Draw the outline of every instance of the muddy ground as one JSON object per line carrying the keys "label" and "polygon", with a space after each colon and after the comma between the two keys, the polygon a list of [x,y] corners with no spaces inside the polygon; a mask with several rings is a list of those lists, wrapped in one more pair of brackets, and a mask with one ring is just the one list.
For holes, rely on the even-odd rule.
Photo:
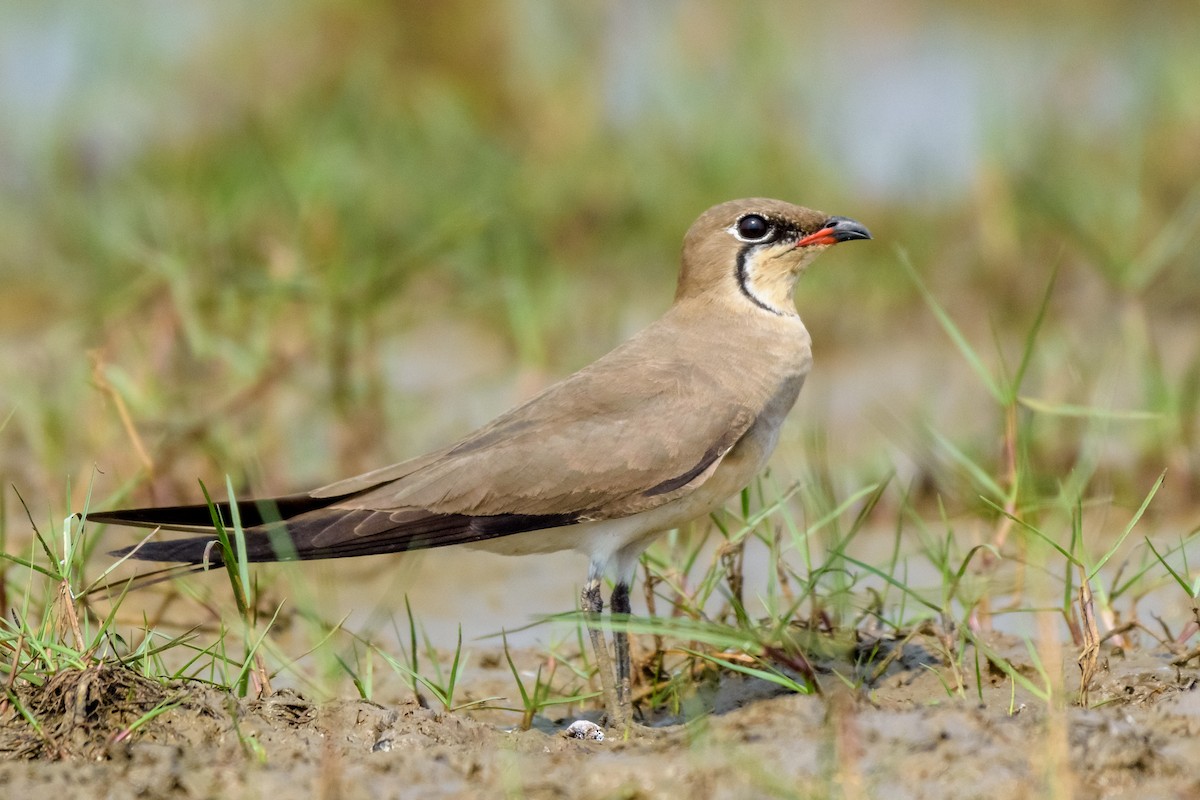
{"label": "muddy ground", "polygon": [[[1019,690],[1001,673],[984,667],[982,704],[970,673],[966,699],[946,692],[954,677],[934,655],[936,644],[914,639],[870,690],[852,690],[832,670],[850,677],[854,669],[826,665],[821,676],[825,697],[781,694],[769,683],[727,674],[707,700],[714,712],[694,722],[626,740],[585,741],[567,738],[562,731],[571,719],[540,719],[533,731],[508,731],[494,718],[424,709],[411,698],[388,703],[346,699],[317,704],[287,690],[261,700],[239,700],[200,684],[163,686],[110,666],[60,674],[43,687],[17,687],[18,696],[42,726],[38,733],[9,701],[0,710],[0,797],[315,797],[738,798],[742,797],[1019,798],[1031,797],[1184,798],[1200,797],[1200,670],[1172,665],[1172,654],[1106,652],[1092,690],[1090,710],[1070,705],[1061,713]],[[499,670],[478,677],[469,692],[512,691]],[[164,700],[175,704],[127,737],[120,733]],[[1025,645],[997,638],[993,647],[1018,664]],[[1064,675],[1075,669],[1066,653]]]}

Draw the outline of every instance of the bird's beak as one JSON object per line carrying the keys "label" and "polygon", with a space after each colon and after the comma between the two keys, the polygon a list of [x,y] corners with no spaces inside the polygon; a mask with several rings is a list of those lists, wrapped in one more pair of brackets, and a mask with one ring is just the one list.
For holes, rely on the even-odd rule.
{"label": "bird's beak", "polygon": [[796,248],[814,245],[828,245],[853,240],[868,240],[872,238],[868,230],[860,223],[852,219],[845,217],[834,216],[825,221],[819,230],[800,239],[796,244]]}

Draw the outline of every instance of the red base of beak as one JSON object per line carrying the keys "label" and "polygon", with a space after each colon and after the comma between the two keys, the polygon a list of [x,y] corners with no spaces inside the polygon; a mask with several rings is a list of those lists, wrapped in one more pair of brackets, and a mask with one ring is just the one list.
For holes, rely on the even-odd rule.
{"label": "red base of beak", "polygon": [[814,245],[830,245],[834,244],[838,241],[835,237],[835,228],[829,227],[817,231],[797,241],[796,247],[802,247]]}

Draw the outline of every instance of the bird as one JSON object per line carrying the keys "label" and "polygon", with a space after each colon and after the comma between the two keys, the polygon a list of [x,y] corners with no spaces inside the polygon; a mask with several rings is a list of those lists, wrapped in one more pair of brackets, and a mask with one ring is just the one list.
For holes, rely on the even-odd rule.
{"label": "bird", "polygon": [[[751,198],[724,202],[701,213],[684,236],[675,300],[660,318],[605,355],[447,447],[302,493],[236,503],[248,562],[324,559],[385,554],[460,544],[517,556],[570,549],[587,554],[588,568],[580,602],[596,659],[608,724],[628,732],[633,720],[628,633],[615,628],[611,655],[601,629],[603,579],[612,577],[611,614],[630,615],[629,591],[641,554],[658,535],[717,510],[763,470],[812,365],[811,338],[798,314],[793,293],[798,278],[817,255],[837,243],[872,238],[858,221],[773,199]],[[124,509],[87,514],[92,522],[197,534],[189,537],[145,542],[111,552],[115,557],[198,566],[221,564],[214,517],[231,526],[230,503]]]}

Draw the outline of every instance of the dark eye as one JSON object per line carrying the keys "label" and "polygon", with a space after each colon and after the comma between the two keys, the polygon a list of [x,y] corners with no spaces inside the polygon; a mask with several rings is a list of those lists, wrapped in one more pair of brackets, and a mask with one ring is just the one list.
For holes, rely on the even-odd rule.
{"label": "dark eye", "polygon": [[737,232],[740,237],[747,241],[758,241],[767,237],[771,230],[769,223],[761,216],[754,214],[750,214],[741,218],[737,224]]}

